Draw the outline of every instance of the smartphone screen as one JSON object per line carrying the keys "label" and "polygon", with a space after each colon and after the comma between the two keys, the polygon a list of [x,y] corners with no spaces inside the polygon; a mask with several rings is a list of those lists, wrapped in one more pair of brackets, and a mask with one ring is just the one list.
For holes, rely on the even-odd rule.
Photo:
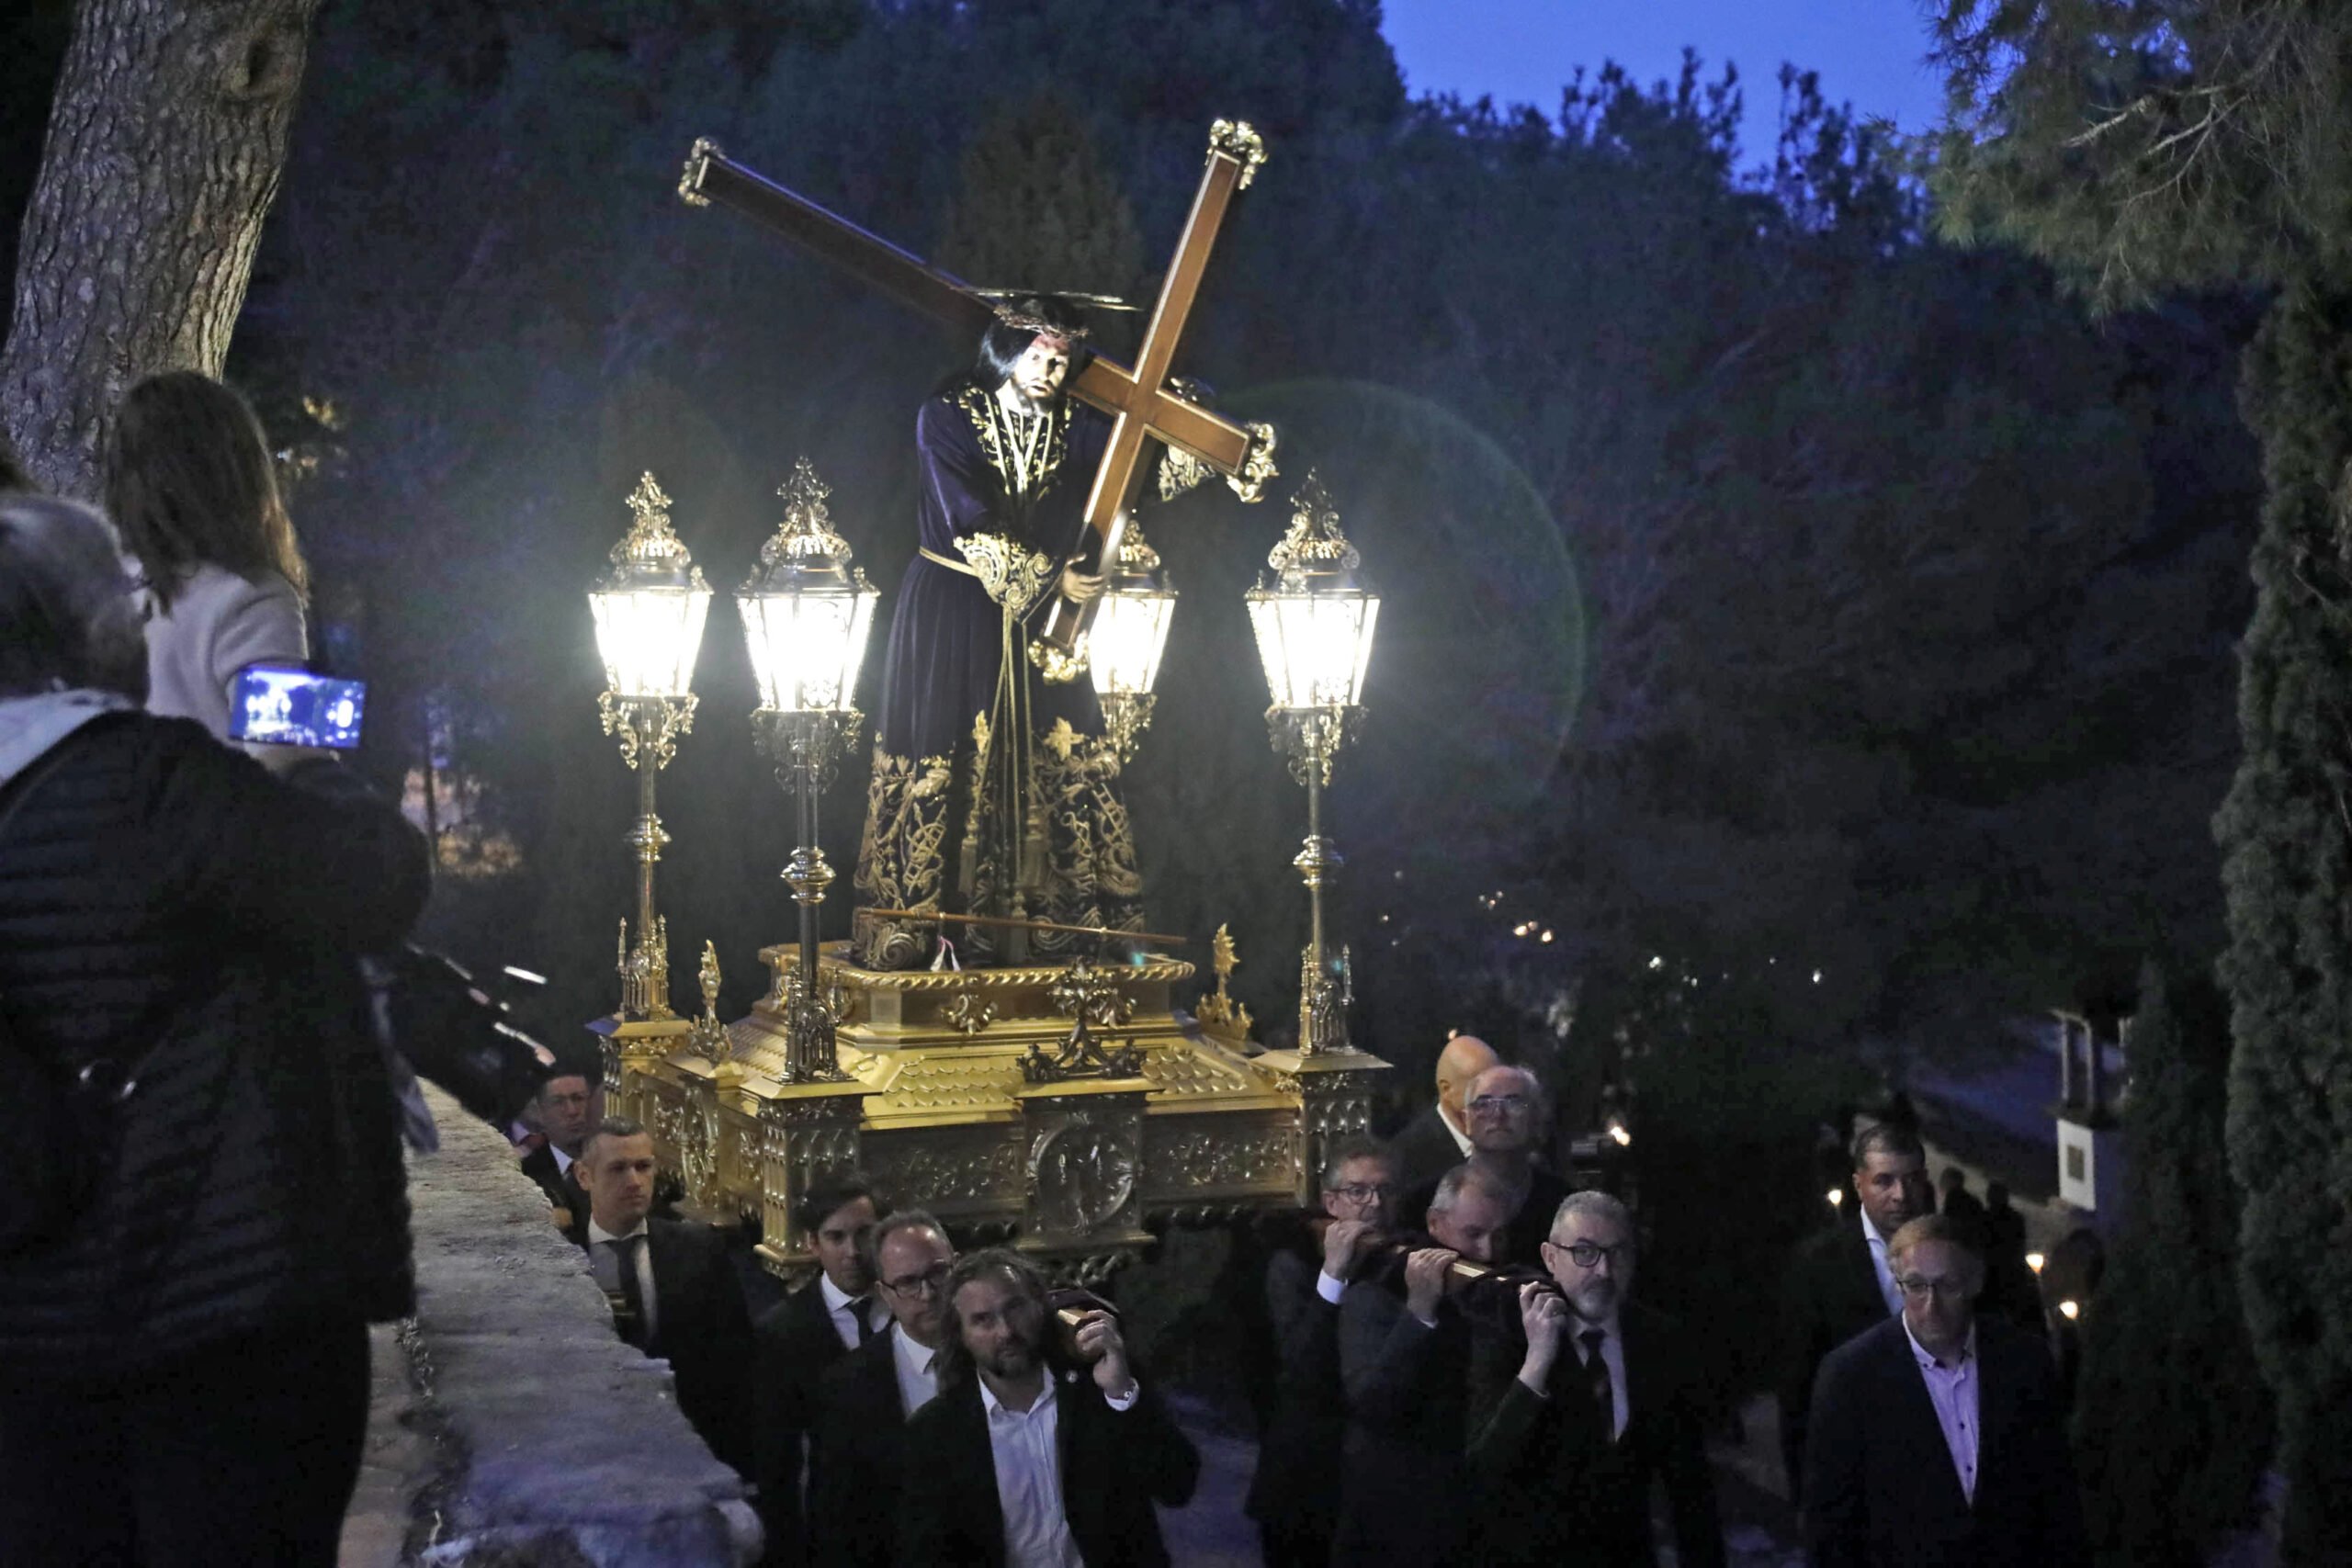
{"label": "smartphone screen", "polygon": [[258,664],[241,669],[232,694],[230,728],[232,739],[260,743],[348,750],[359,745],[366,689],[364,682],[327,678],[295,666]]}

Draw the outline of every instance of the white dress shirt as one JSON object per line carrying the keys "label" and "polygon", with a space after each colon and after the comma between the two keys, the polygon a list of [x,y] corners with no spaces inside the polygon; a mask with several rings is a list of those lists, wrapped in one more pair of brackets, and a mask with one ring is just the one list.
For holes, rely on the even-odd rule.
{"label": "white dress shirt", "polygon": [[560,1178],[567,1178],[574,1163],[573,1157],[564,1153],[560,1147],[549,1142],[545,1145],[555,1161]]}
{"label": "white dress shirt", "polygon": [[1980,1387],[1975,1353],[1975,1333],[1972,1324],[1966,1341],[1951,1365],[1940,1364],[1913,1336],[1906,1318],[1904,1328],[1932,1403],[1963,1495],[1973,1505],[1980,1450]]}
{"label": "white dress shirt", "polygon": [[1041,1393],[1025,1413],[1002,1405],[983,1378],[980,1385],[1004,1526],[1006,1568],[1085,1568],[1069,1529],[1062,1493],[1057,1453],[1058,1393],[1049,1371]]}
{"label": "white dress shirt", "polygon": [[1880,1293],[1890,1315],[1900,1315],[1904,1299],[1900,1287],[1894,1282],[1888,1248],[1888,1239],[1878,1229],[1864,1209],[1860,1216],[1864,1236],[1869,1249]]}
{"label": "white dress shirt", "polygon": [[[642,1220],[630,1231],[616,1236],[591,1219],[587,1230],[592,1270],[598,1285],[611,1296],[624,1293],[620,1272],[620,1250],[612,1244],[633,1236],[649,1236],[649,1225]],[[636,1249],[636,1270],[643,1314],[642,1341],[650,1345],[655,1341],[658,1308],[650,1239]]]}
{"label": "white dress shirt", "polygon": [[935,1397],[938,1392],[934,1349],[927,1348],[913,1341],[902,1325],[894,1324],[890,1332],[897,1379],[903,1416],[910,1416]]}
{"label": "white dress shirt", "polygon": [[820,1273],[818,1283],[830,1320],[846,1348],[854,1351],[867,1337],[860,1332],[856,1306],[862,1302],[869,1323],[877,1331],[888,1320],[887,1310],[871,1297],[853,1298],[835,1285],[829,1276]]}
{"label": "white dress shirt", "polygon": [[[1006,1568],[1086,1568],[1069,1529],[1058,1464],[1058,1389],[1049,1368],[1041,1394],[1026,1412],[1012,1411],[999,1401],[985,1378],[978,1379],[990,1441],[1005,1535]],[[1124,1396],[1102,1395],[1108,1407],[1116,1414],[1129,1411],[1139,1401],[1140,1390],[1131,1380]],[[1062,1376],[1075,1386],[1082,1374],[1066,1371]]]}

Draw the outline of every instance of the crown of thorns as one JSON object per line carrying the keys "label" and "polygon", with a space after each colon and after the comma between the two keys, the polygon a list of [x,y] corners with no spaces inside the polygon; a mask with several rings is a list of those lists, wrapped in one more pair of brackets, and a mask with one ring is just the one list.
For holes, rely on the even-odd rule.
{"label": "crown of thorns", "polygon": [[[1091,328],[1083,324],[1069,325],[1047,320],[1035,312],[1021,310],[1014,301],[1041,298],[1036,290],[977,289],[973,292],[989,300],[1000,322],[1013,330],[1048,335],[1074,343],[1091,336]],[[1123,311],[1136,311],[1140,308],[1114,296],[1093,294],[1057,292],[1049,298],[1073,305]]]}

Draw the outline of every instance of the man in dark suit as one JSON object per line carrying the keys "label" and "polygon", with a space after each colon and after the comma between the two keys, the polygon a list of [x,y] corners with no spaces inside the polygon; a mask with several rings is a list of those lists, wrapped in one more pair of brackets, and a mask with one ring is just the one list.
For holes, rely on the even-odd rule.
{"label": "man in dark suit", "polygon": [[1346,1421],[1338,1353],[1339,1303],[1372,1243],[1389,1226],[1397,1198],[1396,1163],[1383,1145],[1360,1136],[1336,1145],[1323,1173],[1321,1203],[1331,1222],[1317,1245],[1284,1248],[1269,1259],[1264,1284],[1276,1355],[1272,1409],[1261,1438],[1259,1460],[1244,1507],[1259,1524],[1265,1568],[1328,1568],[1338,1510]]}
{"label": "man in dark suit", "polygon": [[1705,1459],[1700,1394],[1684,1371],[1690,1363],[1670,1321],[1624,1299],[1634,1271],[1632,1218],[1619,1200],[1600,1191],[1581,1191],[1563,1201],[1541,1255],[1557,1291],[1534,1281],[1521,1287],[1519,1326],[1482,1327],[1475,1337],[1471,1381],[1468,1467],[1492,1506],[1480,1511],[1479,1563],[1545,1565],[1572,1562],[1601,1568],[1652,1568],[1657,1561],[1648,1500],[1652,1477],[1661,1481],[1669,1504],[1679,1562],[1686,1568],[1723,1568],[1724,1556],[1713,1480]]}
{"label": "man in dark suit", "polygon": [[1198,1476],[1199,1454],[1130,1368],[1115,1318],[1104,1312],[1087,1313],[1077,1323],[1070,1357],[1061,1355],[1043,1280],[1024,1259],[1004,1249],[989,1249],[960,1258],[946,1280],[949,1306],[941,1394],[911,1417],[905,1433],[905,1484],[900,1495],[897,1562],[908,1568],[1016,1568],[1076,1561],[1126,1568],[1165,1568],[1170,1562],[1152,1504],[1178,1506],[1190,1499]]}
{"label": "man in dark suit", "polygon": [[[1510,1215],[1496,1262],[1534,1266],[1557,1204],[1569,1194],[1567,1184],[1536,1157],[1548,1127],[1549,1105],[1540,1080],[1531,1069],[1502,1064],[1486,1069],[1472,1079],[1463,1106],[1472,1145],[1469,1163],[1479,1170],[1488,1189],[1505,1195]],[[1419,1190],[1408,1190],[1405,1213],[1422,1213],[1436,1191],[1434,1181]]]}
{"label": "man in dark suit", "polygon": [[1468,1157],[1471,1151],[1470,1136],[1463,1108],[1469,1086],[1478,1074],[1498,1064],[1499,1057],[1482,1039],[1457,1033],[1440,1052],[1435,1069],[1436,1101],[1398,1129],[1389,1143],[1399,1165],[1398,1180],[1405,1193],[1432,1190],[1439,1177]]}
{"label": "man in dark suit", "polygon": [[856,1171],[822,1176],[798,1199],[797,1219],[812,1242],[820,1273],[760,1318],[755,1330],[754,1412],[757,1502],[767,1540],[763,1562],[770,1568],[797,1568],[807,1560],[802,1494],[807,1436],[814,1416],[818,1381],[833,1363],[888,1329],[889,1316],[874,1296],[867,1245],[880,1213],[869,1182]]}
{"label": "man in dark suit", "polygon": [[558,1227],[577,1244],[586,1223],[588,1203],[573,1169],[594,1124],[594,1087],[593,1077],[573,1065],[560,1062],[541,1085],[533,1103],[545,1143],[522,1158],[519,1168],[539,1187],[548,1202]]}
{"label": "man in dark suit", "polygon": [[1805,1485],[1807,1542],[1815,1568],[2078,1568],[2088,1560],[2076,1486],[2049,1356],[2041,1342],[1973,1311],[1985,1275],[1974,1236],[1946,1216],[1911,1221],[1893,1237],[1903,1312],[1839,1348],[1824,1363],[1814,1396]]}
{"label": "man in dark suit", "polygon": [[741,1471],[750,1467],[752,1454],[749,1412],[742,1394],[742,1371],[752,1353],[751,1325],[739,1278],[719,1234],[710,1226],[650,1216],[657,1167],[652,1138],[638,1122],[617,1117],[605,1119],[584,1145],[578,1165],[590,1206],[583,1235],[593,1273],[616,1306],[616,1320],[625,1339],[672,1364],[680,1408],[719,1460]]}
{"label": "man in dark suit", "polygon": [[1496,1262],[1509,1213],[1508,1199],[1468,1165],[1456,1167],[1442,1178],[1425,1218],[1434,1246],[1412,1251],[1405,1261],[1401,1296],[1392,1281],[1366,1279],[1348,1286],[1340,1304],[1340,1357],[1347,1415],[1340,1511],[1330,1561],[1335,1568],[1384,1568],[1389,1562],[1442,1566],[1468,1560],[1460,1503],[1465,1494],[1464,1443],[1471,1328],[1458,1303],[1447,1295],[1448,1269],[1456,1258]]}
{"label": "man in dark suit", "polygon": [[809,1445],[807,1522],[809,1561],[822,1568],[887,1568],[893,1556],[897,1494],[904,1468],[904,1423],[938,1393],[937,1358],[944,1341],[946,1313],[944,1284],[956,1257],[944,1229],[922,1210],[903,1210],[877,1223],[871,1235],[872,1277],[893,1321],[889,1330],[831,1363],[820,1379]]}
{"label": "man in dark suit", "polygon": [[1853,1141],[1851,1183],[1857,1204],[1837,1211],[1831,1226],[1801,1243],[1783,1282],[1781,1313],[1781,1373],[1778,1390],[1782,1455],[1792,1502],[1803,1503],[1804,1457],[1812,1390],[1821,1363],[1834,1348],[1899,1313],[1902,1304],[1886,1249],[1889,1238],[1905,1224],[1932,1211],[1924,1148],[1915,1132],[1897,1123],[1880,1122],[1865,1128]]}

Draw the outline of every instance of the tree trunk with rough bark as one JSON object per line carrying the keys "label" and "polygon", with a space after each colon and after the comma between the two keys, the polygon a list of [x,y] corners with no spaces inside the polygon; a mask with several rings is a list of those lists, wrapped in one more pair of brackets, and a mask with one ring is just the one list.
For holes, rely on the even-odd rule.
{"label": "tree trunk with rough bark", "polygon": [[0,422],[37,483],[62,495],[94,496],[104,433],[123,390],[144,375],[177,367],[220,374],[266,214],[279,185],[316,0],[82,0],[59,81],[38,181],[21,223],[12,330],[0,356]]}

